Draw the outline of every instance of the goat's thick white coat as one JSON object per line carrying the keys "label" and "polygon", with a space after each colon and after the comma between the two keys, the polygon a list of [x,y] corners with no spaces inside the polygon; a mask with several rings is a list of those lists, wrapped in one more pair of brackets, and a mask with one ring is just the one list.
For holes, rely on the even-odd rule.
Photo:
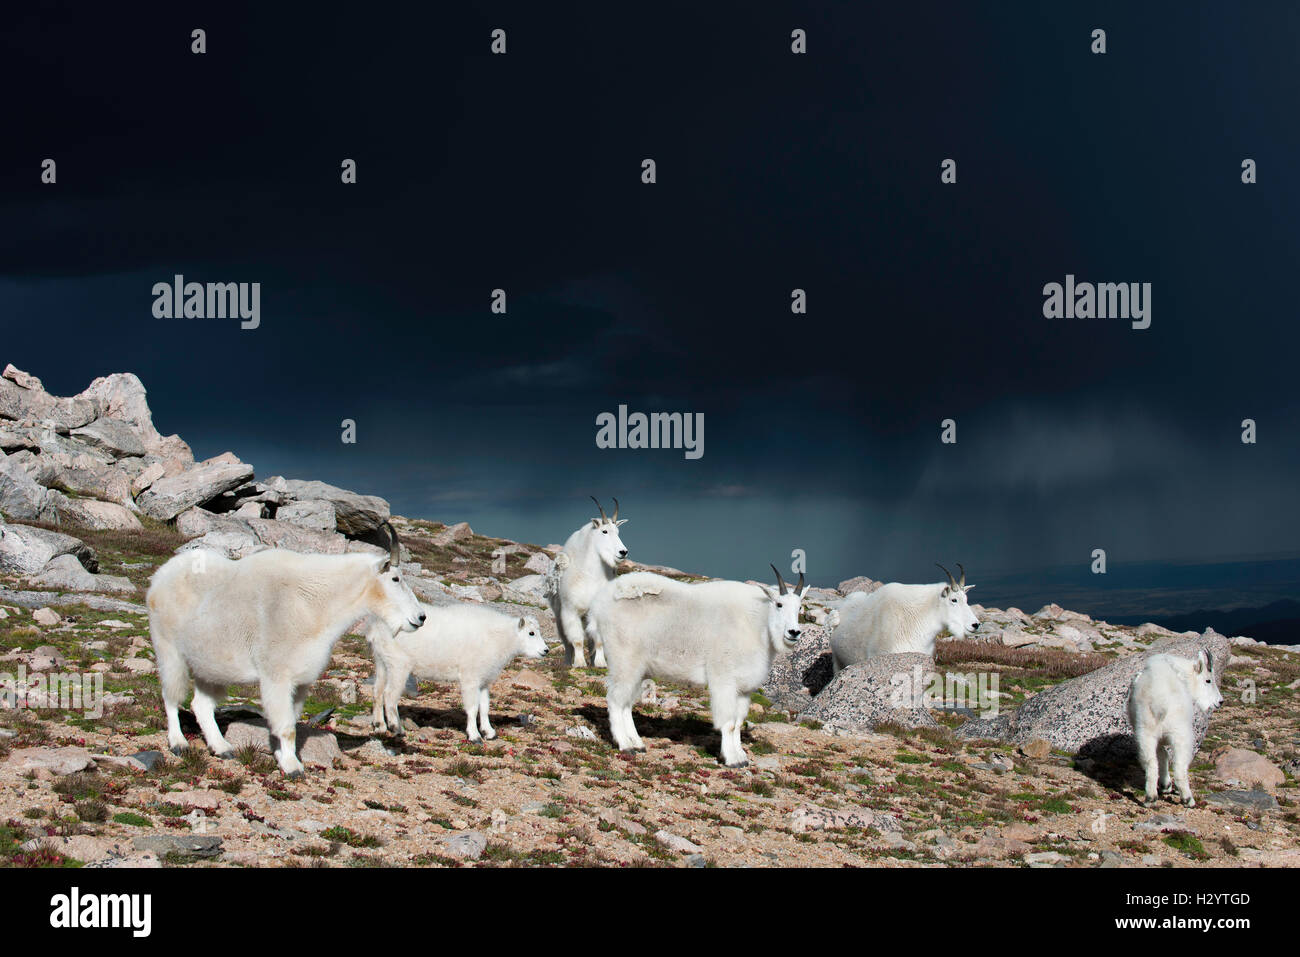
{"label": "goat's thick white coat", "polygon": [[[627,520],[617,520],[617,508],[613,518],[607,518],[601,508],[601,518],[593,519],[570,535],[547,578],[546,593],[557,624],[557,630],[564,648],[565,664],[574,667],[586,667],[586,633],[584,621],[592,601],[598,591],[615,577],[618,562],[628,553],[621,540],[619,529]],[[606,657],[599,638],[594,643],[593,667],[606,667]]]}
{"label": "goat's thick white coat", "polygon": [[1127,712],[1145,779],[1144,797],[1147,804],[1157,801],[1157,778],[1160,794],[1170,794],[1176,788],[1183,803],[1190,807],[1195,804],[1188,778],[1188,769],[1195,750],[1194,721],[1196,708],[1208,712],[1222,703],[1222,696],[1215,682],[1211,658],[1202,650],[1195,660],[1164,653],[1152,655],[1131,682],[1127,702]]}
{"label": "goat's thick white coat", "polygon": [[187,745],[179,723],[178,708],[194,679],[193,711],[212,753],[227,758],[232,750],[215,722],[215,705],[230,684],[257,684],[269,729],[279,740],[276,758],[286,775],[304,770],[296,755],[295,726],[310,688],[327,666],[334,644],[351,625],[370,615],[391,632],[417,628],[422,614],[418,601],[390,561],[370,554],[308,555],[273,548],[233,561],[210,549],[195,549],[173,557],[153,575],[146,600],[167,721],[169,745],[176,751]]}
{"label": "goat's thick white coat", "polygon": [[540,658],[548,652],[538,621],[530,616],[508,616],[484,607],[458,604],[438,607],[422,606],[428,618],[415,632],[394,634],[391,630],[378,625],[368,632],[375,660],[373,720],[377,728],[387,727],[394,735],[403,732],[397,703],[411,673],[421,679],[458,683],[467,717],[466,733],[471,741],[497,737],[489,719],[489,688],[508,663],[517,656]]}
{"label": "goat's thick white coat", "polygon": [[799,610],[806,588],[780,593],[767,587],[728,581],[684,584],[653,573],[637,572],[618,577],[598,592],[588,611],[588,630],[593,639],[603,643],[608,664],[607,699],[611,731],[620,750],[646,749],[635,728],[632,711],[645,676],[708,687],[714,727],[722,732],[722,758],[729,767],[748,763],[740,739],[751,696],[768,676],[774,656],[795,646],[801,633]]}
{"label": "goat's thick white coat", "polygon": [[946,629],[956,638],[978,630],[979,624],[966,599],[966,591],[975,585],[888,583],[870,593],[857,592],[848,596],[838,609],[839,620],[830,637],[833,671],[837,673],[847,666],[882,655],[904,653],[933,654],[937,636]]}

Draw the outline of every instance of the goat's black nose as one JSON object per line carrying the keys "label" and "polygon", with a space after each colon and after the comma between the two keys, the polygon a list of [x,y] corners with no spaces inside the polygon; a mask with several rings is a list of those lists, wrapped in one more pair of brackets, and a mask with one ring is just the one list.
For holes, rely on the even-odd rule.
{"label": "goat's black nose", "polygon": [[423,613],[418,615],[418,620],[422,625],[426,620],[427,616]]}
{"label": "goat's black nose", "polygon": [[621,558],[625,557],[628,553],[628,549],[623,549],[619,551],[619,557]]}
{"label": "goat's black nose", "polygon": [[793,638],[797,638],[801,633],[801,629],[788,629],[788,634]]}
{"label": "goat's black nose", "polygon": [[980,626],[980,622],[976,622],[971,625],[973,631],[977,631]]}

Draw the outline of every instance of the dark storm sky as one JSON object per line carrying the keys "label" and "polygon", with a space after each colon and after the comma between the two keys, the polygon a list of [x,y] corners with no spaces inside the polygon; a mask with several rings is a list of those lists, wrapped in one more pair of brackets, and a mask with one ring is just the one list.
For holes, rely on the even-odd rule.
{"label": "dark storm sky", "polygon": [[[1300,136],[1299,9],[1292,3],[1132,4],[427,4],[428,14],[367,5],[284,13],[231,2],[126,14],[101,5],[9,14],[0,41],[7,96],[0,160],[0,359],[39,375],[54,393],[75,394],[97,375],[132,370],[146,383],[158,428],[183,435],[201,458],[230,448],[265,474],[318,478],[389,498],[396,510],[528,541],[559,542],[593,511],[586,496],[620,497],[633,558],[749,578],[804,547],[812,577],[932,580],[934,560],[992,573],[1078,566],[1101,546],[1113,561],[1203,561],[1296,550],[1296,275]],[[1120,321],[1044,319],[1042,286],[1070,273],[1085,281],[1152,283],[1152,328],[1136,332]],[[243,332],[234,320],[154,319],[150,287],[177,272],[190,280],[262,283],[261,328]],[[595,416],[623,403],[633,410],[704,412],[706,452],[597,450]],[[808,290],[809,315],[790,315],[792,288]],[[489,55],[489,32],[507,29],[508,55]],[[940,445],[940,420],[958,420],[958,445]],[[338,182],[342,158],[358,160],[358,185]],[[809,54],[789,53],[792,28],[808,30]],[[39,184],[43,158],[58,160],[58,185]],[[193,27],[208,30],[208,54],[188,52]],[[938,181],[943,158],[958,160],[958,185]],[[1241,444],[1239,422],[1258,420],[1259,444]],[[1240,183],[1242,158],[1258,161],[1259,184]],[[1107,30],[1109,53],[1089,53],[1092,28]],[[508,292],[508,315],[488,312],[494,287]],[[357,445],[339,442],[341,419],[358,421]],[[657,160],[658,184],[639,182],[644,157]]]}

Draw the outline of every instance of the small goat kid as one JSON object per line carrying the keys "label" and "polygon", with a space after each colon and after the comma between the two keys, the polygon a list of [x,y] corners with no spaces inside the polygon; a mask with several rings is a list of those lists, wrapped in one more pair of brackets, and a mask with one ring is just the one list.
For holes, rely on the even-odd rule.
{"label": "small goat kid", "polygon": [[486,608],[463,605],[437,607],[423,606],[428,618],[414,633],[396,635],[377,622],[368,633],[375,659],[373,721],[377,730],[385,727],[395,735],[403,732],[397,705],[410,674],[422,679],[459,683],[467,719],[466,734],[471,742],[497,737],[489,719],[489,689],[506,665],[515,657],[542,658],[549,652],[537,620],[531,616],[514,618]]}
{"label": "small goat kid", "polygon": [[1195,751],[1193,722],[1195,708],[1208,712],[1222,704],[1222,696],[1214,678],[1212,656],[1202,649],[1195,660],[1165,653],[1152,655],[1131,682],[1127,703],[1127,715],[1134,734],[1139,760],[1145,775],[1144,803],[1151,805],[1157,801],[1157,774],[1160,794],[1171,794],[1176,788],[1183,803],[1190,808],[1195,803],[1188,779],[1188,768]]}
{"label": "small goat kid", "polygon": [[964,568],[958,562],[961,578],[956,582],[947,569],[940,565],[948,579],[947,584],[885,584],[870,594],[856,593],[849,595],[838,609],[839,619],[830,639],[833,672],[837,673],[849,665],[886,654],[913,652],[933,655],[937,636],[946,629],[954,638],[978,631],[979,620],[969,606],[966,593],[975,585],[966,585]]}
{"label": "small goat kid", "polygon": [[369,615],[391,633],[419,628],[426,616],[399,570],[400,545],[392,526],[384,523],[390,539],[390,555],[386,558],[368,554],[310,555],[272,548],[235,561],[206,548],[175,555],[154,574],[146,597],[153,642],[168,725],[168,742],[175,753],[187,746],[179,722],[178,708],[194,679],[193,710],[210,750],[218,757],[232,757],[232,749],[216,725],[215,706],[230,684],[257,683],[269,728],[279,741],[275,755],[284,774],[297,777],[304,769],[296,754],[295,727],[309,690],[327,666],[334,644],[351,625]]}
{"label": "small goat kid", "polygon": [[[619,529],[627,520],[618,519],[619,505],[615,498],[613,518],[607,518],[602,506],[594,498],[601,516],[570,535],[547,578],[546,593],[564,649],[565,664],[571,667],[586,667],[586,636],[584,619],[597,592],[615,577],[617,565],[629,553],[621,540]],[[600,639],[594,638],[593,667],[606,667],[606,658]]]}
{"label": "small goat kid", "polygon": [[779,589],[731,581],[686,584],[651,573],[639,572],[621,576],[599,591],[588,614],[588,629],[594,640],[603,640],[608,657],[607,700],[611,732],[621,751],[645,751],[645,745],[635,729],[632,709],[639,696],[643,679],[647,676],[708,687],[714,727],[721,731],[722,759],[729,768],[749,764],[741,743],[741,731],[750,706],[750,696],[768,676],[774,656],[794,648],[802,633],[799,617],[802,600],[807,592],[802,574],[792,591],[776,571]]}

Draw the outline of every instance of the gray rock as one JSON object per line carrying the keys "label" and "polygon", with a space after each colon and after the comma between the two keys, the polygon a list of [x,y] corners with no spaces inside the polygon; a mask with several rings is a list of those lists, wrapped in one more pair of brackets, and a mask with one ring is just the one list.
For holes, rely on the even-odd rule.
{"label": "gray rock", "polygon": [[327,500],[309,500],[291,502],[278,508],[275,515],[275,520],[323,532],[334,532],[337,527],[337,517],[334,505]]}
{"label": "gray rock", "polygon": [[31,583],[38,586],[70,591],[132,593],[136,592],[136,587],[129,579],[120,576],[98,575],[88,572],[72,554],[65,554],[52,559],[38,575],[28,577]]}
{"label": "gray rock", "polygon": [[881,587],[884,583],[870,579],[864,576],[859,576],[839,583],[837,590],[846,596],[851,593],[856,592],[861,592],[870,593]]}
{"label": "gray rock", "polygon": [[266,550],[267,546],[249,531],[247,532],[214,530],[188,542],[177,549],[177,553],[200,549],[212,549],[222,554],[228,559],[236,560],[259,551]]}
{"label": "gray rock", "polygon": [[[318,765],[331,768],[335,759],[343,756],[335,734],[300,722],[296,726],[296,740],[299,759],[306,765]],[[222,731],[228,742],[236,749],[250,745],[269,752],[273,749],[272,737],[265,721],[242,720],[231,723]]]}
{"label": "gray rock", "polygon": [[48,500],[60,523],[69,522],[74,525],[93,530],[139,530],[143,525],[131,510],[119,503],[80,498],[69,498],[56,490],[50,490]]}
{"label": "gray rock", "polygon": [[804,632],[795,648],[787,653],[779,655],[774,659],[768,676],[762,686],[763,693],[778,707],[787,710],[800,711],[808,707],[813,699],[831,682],[832,668],[828,629],[818,626],[805,626]]}
{"label": "gray rock", "polygon": [[39,608],[52,604],[61,604],[78,603],[98,611],[121,612],[143,615],[148,613],[144,605],[93,593],[78,593],[71,597],[66,598],[59,593],[47,591],[16,591],[0,587],[0,602],[28,608]]}
{"label": "gray rock", "polygon": [[126,471],[113,464],[90,464],[79,466],[63,466],[58,469],[52,484],[64,491],[122,505],[130,509],[135,507],[131,489],[131,477]]}
{"label": "gray rock", "polygon": [[0,525],[0,571],[28,575],[39,573],[53,559],[62,555],[72,555],[90,572],[98,571],[99,566],[96,554],[92,548],[73,536],[40,528],[18,524]]}
{"label": "gray rock", "polygon": [[[1021,745],[1036,737],[1044,738],[1055,748],[1102,760],[1132,760],[1136,754],[1126,712],[1129,684],[1153,653],[1170,653],[1192,658],[1203,648],[1213,655],[1216,680],[1220,682],[1230,654],[1227,638],[1208,629],[1204,635],[1189,637],[1176,636],[1158,640],[1145,652],[1126,656],[1092,672],[1055,685],[1029,698],[1017,711],[990,719],[971,720],[956,730],[964,738],[991,738]],[[1208,726],[1208,715],[1198,712],[1194,724],[1194,741],[1198,749]],[[1037,614],[1050,620],[1057,606],[1047,606]]]}
{"label": "gray rock", "polygon": [[147,450],[138,432],[130,425],[124,421],[110,418],[99,418],[85,426],[73,429],[71,433],[72,437],[86,444],[111,454],[115,458],[145,455]]}
{"label": "gray rock", "polygon": [[835,676],[799,716],[800,720],[817,720],[824,725],[852,732],[866,732],[885,722],[911,727],[937,727],[937,723],[926,708],[917,706],[914,695],[919,696],[934,669],[932,656],[913,653],[880,656],[849,666]]}
{"label": "gray rock", "polygon": [[381,524],[392,517],[388,502],[376,496],[363,495],[318,481],[285,480],[286,497],[297,502],[324,500],[332,504],[336,513],[336,529],[344,534],[355,536],[379,528]]}
{"label": "gray rock", "polygon": [[247,519],[248,524],[259,540],[266,545],[303,553],[320,554],[342,554],[348,551],[348,541],[344,536],[335,532],[323,532],[272,519]]}
{"label": "gray rock", "polygon": [[1270,810],[1275,809],[1279,806],[1275,797],[1264,790],[1233,790],[1204,794],[1205,803],[1231,807],[1247,808],[1258,810]]}
{"label": "gray rock", "polygon": [[121,421],[130,427],[139,437],[148,452],[162,459],[173,460],[182,467],[193,463],[193,456],[189,446],[176,435],[162,437],[154,426],[147,400],[146,389],[138,377],[130,373],[117,373],[95,379],[78,398],[95,404],[101,418]]}
{"label": "gray rock", "polygon": [[154,750],[148,750],[135,753],[131,758],[139,763],[146,771],[152,771],[157,764],[161,761],[165,762],[166,758],[162,752]]}
{"label": "gray rock", "polygon": [[193,507],[179,514],[176,519],[176,529],[187,538],[199,537],[214,531],[237,533],[255,537],[251,527],[244,519],[226,515],[220,515],[199,507]]}
{"label": "gray rock", "polygon": [[702,853],[704,849],[686,838],[662,829],[654,833],[655,840],[666,849],[686,854],[697,854]]}
{"label": "gray rock", "polygon": [[133,837],[133,846],[139,850],[152,852],[161,857],[169,853],[201,858],[214,858],[220,855],[222,848],[222,838],[214,835],[172,834],[145,834]]}
{"label": "gray rock", "polygon": [[433,536],[433,541],[435,545],[444,547],[454,542],[470,538],[474,534],[468,523],[461,522],[446,527]]}
{"label": "gray rock", "polygon": [[160,479],[140,495],[138,505],[147,514],[159,520],[170,520],[192,507],[203,503],[249,480],[254,474],[253,467],[243,463],[216,462],[197,466],[180,474]]}
{"label": "gray rock", "polygon": [[46,393],[37,380],[36,386],[25,388],[7,378],[0,380],[0,417],[15,420],[25,424],[46,425],[61,432],[66,432],[85,425],[95,419],[99,411],[95,403],[84,398],[57,398]]}
{"label": "gray rock", "polygon": [[486,835],[479,831],[464,831],[449,836],[442,839],[442,847],[447,855],[460,859],[478,860],[486,849],[487,841]]}
{"label": "gray rock", "polygon": [[49,491],[37,483],[14,457],[0,458],[0,512],[11,520],[54,521],[57,516],[49,500]]}

